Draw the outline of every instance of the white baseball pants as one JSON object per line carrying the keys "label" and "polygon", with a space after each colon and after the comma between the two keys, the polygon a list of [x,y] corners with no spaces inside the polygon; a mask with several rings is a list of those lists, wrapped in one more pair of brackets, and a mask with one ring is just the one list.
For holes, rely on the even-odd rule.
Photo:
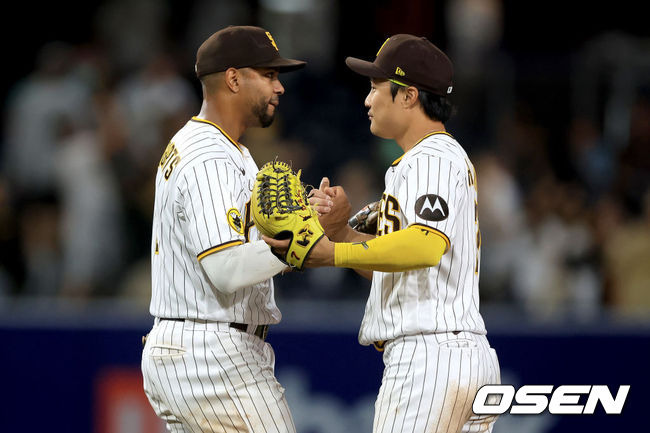
{"label": "white baseball pants", "polygon": [[144,347],[141,366],[143,375],[145,392],[156,413],[165,421],[171,433],[199,433],[208,432],[227,433],[238,432],[271,433],[295,433],[295,427],[285,397],[283,389],[274,376],[274,352],[270,345],[254,335],[232,328],[226,323],[191,321],[156,320]]}
{"label": "white baseball pants", "polygon": [[500,384],[500,372],[496,352],[491,348],[485,336],[467,332],[449,333],[423,334],[400,337],[387,343],[384,348],[383,359],[385,366],[382,382],[376,402],[373,429],[373,433],[425,433],[491,432],[497,416],[488,415],[480,416],[473,414],[472,406],[476,393],[483,384]]}

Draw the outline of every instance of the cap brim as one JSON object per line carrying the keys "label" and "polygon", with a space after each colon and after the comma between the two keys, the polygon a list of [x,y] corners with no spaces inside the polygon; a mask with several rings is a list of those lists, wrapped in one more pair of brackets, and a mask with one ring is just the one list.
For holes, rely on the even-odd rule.
{"label": "cap brim", "polygon": [[254,67],[265,67],[278,69],[279,72],[288,72],[297,70],[303,68],[307,62],[279,57],[270,61],[259,64],[254,65]]}
{"label": "cap brim", "polygon": [[353,71],[363,76],[374,78],[382,78],[387,79],[388,77],[380,68],[373,63],[356,58],[351,57],[347,57],[345,61],[346,65]]}

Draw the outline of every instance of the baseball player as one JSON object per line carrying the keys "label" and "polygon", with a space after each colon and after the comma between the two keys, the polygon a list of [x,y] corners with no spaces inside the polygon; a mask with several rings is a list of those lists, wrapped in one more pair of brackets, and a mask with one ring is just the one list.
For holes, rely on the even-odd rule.
{"label": "baseball player", "polygon": [[[373,280],[359,334],[359,343],[382,349],[385,369],[375,408],[373,432],[489,432],[495,421],[495,416],[477,416],[471,412],[476,391],[484,384],[501,383],[497,355],[489,345],[483,320],[479,312],[480,235],[478,221],[476,172],[466,153],[444,126],[452,111],[447,96],[452,92],[452,64],[445,54],[425,38],[401,34],[389,38],[381,47],[373,63],[350,57],[345,62],[353,71],[371,78],[371,89],[366,99],[371,132],[379,137],[394,139],[405,153],[388,167],[385,177],[385,189],[380,201],[376,235],[361,234],[347,225],[350,207],[342,187],[329,188],[326,177],[311,199],[321,214],[320,220],[327,234],[312,250],[306,266],[336,266],[353,268]],[[273,247],[283,251],[287,242],[264,238]],[[322,205],[330,200],[334,202],[329,212]]]}
{"label": "baseball player", "polygon": [[171,432],[296,432],[282,388],[274,376],[274,352],[265,339],[269,325],[278,323],[282,317],[275,303],[272,277],[286,266],[273,255],[250,222],[250,194],[258,168],[247,148],[237,141],[248,127],[268,127],[272,122],[284,89],[277,73],[300,69],[306,63],[281,57],[272,35],[262,28],[230,26],[213,34],[198,49],[195,69],[203,89],[203,103],[199,114],[191,119],[171,139],[159,163],[156,181],[151,251],[152,275],[152,297],[149,312],[155,317],[153,328],[146,338],[142,358],[144,390],[152,406]]}

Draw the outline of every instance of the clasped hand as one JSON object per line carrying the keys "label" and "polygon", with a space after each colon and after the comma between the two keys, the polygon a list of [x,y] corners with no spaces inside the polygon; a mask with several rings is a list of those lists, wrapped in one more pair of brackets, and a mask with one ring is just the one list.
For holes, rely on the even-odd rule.
{"label": "clasped hand", "polygon": [[[321,181],[319,188],[311,190],[308,196],[310,205],[316,210],[319,216],[319,221],[326,233],[312,249],[309,255],[305,260],[304,266],[311,267],[334,266],[334,242],[329,239],[338,240],[343,238],[345,230],[349,229],[347,222],[350,216],[351,206],[343,188],[339,186],[330,187],[328,178],[324,177]],[[262,239],[279,255],[284,256],[288,249],[291,240],[278,240],[262,235]]]}

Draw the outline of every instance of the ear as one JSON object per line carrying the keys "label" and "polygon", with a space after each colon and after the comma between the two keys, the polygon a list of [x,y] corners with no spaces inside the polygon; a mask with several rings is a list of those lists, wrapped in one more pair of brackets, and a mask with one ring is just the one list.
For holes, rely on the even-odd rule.
{"label": "ear", "polygon": [[225,71],[224,78],[226,84],[230,90],[234,93],[238,93],[240,89],[241,81],[241,72],[237,69],[231,67]]}
{"label": "ear", "polygon": [[398,96],[400,99],[400,103],[402,104],[403,108],[408,109],[412,108],[417,105],[418,101],[419,93],[418,89],[413,86],[410,86],[402,90]]}

